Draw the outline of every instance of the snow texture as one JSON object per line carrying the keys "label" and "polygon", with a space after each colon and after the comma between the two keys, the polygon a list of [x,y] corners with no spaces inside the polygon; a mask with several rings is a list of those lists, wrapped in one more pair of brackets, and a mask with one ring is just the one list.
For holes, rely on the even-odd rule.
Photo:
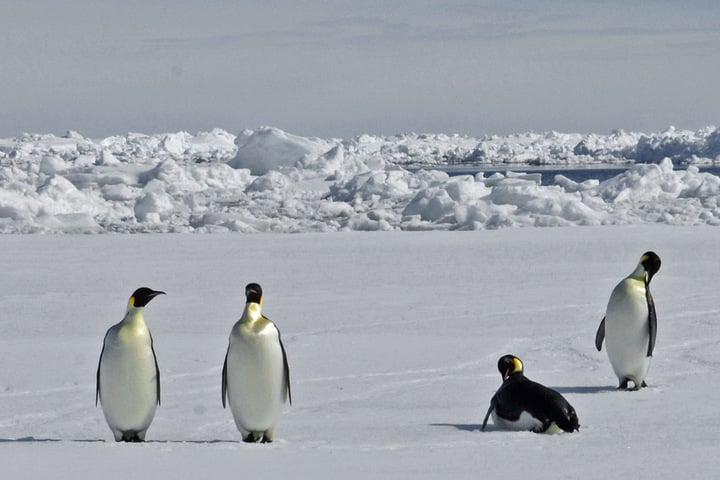
{"label": "snow texture", "polygon": [[[712,477],[717,469],[717,447],[720,436],[719,309],[717,299],[718,229],[700,226],[635,225],[576,228],[523,228],[476,232],[370,233],[275,235],[3,235],[0,334],[0,454],[4,478],[55,479],[199,478],[214,477],[346,479],[389,478],[539,478],[651,478],[657,480]],[[264,311],[282,330],[292,373],[293,406],[287,408],[272,445],[242,444],[229,412],[221,407],[220,373],[230,329],[242,310],[244,284],[259,281],[265,289]],[[115,444],[94,399],[95,370],[105,330],[122,317],[129,294],[140,285],[168,291],[149,305],[144,315],[152,332],[161,372],[163,398],[145,444]],[[615,391],[616,380],[604,351],[594,350],[594,334],[613,286],[634,268],[641,254],[652,248],[664,261],[652,284],[658,315],[658,339],[646,389],[636,392]],[[508,352],[523,358],[527,377],[559,390],[578,411],[581,427],[577,433],[550,436],[488,429],[481,433],[478,426],[501,379],[496,369],[497,358]],[[642,167],[614,184],[640,181],[657,168],[656,175],[675,176],[663,167]],[[166,187],[189,181],[177,170],[162,170],[176,179]],[[46,189],[70,189],[59,180]],[[446,194],[463,194],[462,183]]]}
{"label": "snow texture", "polygon": [[[473,138],[460,136],[407,134],[388,137],[364,135],[350,139],[302,138],[268,126],[234,135],[218,129],[193,135],[184,132],[158,135],[127,134],[95,141],[70,131],[65,137],[30,134],[11,139],[0,139],[0,233],[207,232],[318,232],[360,230],[479,230],[506,227],[635,224],[720,225],[720,177],[697,170],[697,166],[720,163],[720,129],[709,127],[696,132],[669,130],[656,134],[614,132],[610,135],[546,133]],[[583,166],[623,165],[631,168],[606,181],[590,180],[579,183],[559,174],[550,185],[540,183],[540,174],[503,173],[451,176],[436,167],[470,165],[516,170],[541,165]]]}

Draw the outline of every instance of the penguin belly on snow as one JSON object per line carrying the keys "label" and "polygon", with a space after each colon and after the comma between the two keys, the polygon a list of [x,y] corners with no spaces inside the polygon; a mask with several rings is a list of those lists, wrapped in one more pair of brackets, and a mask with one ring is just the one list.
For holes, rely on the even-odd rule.
{"label": "penguin belly on snow", "polygon": [[498,360],[498,368],[503,378],[503,383],[491,399],[490,406],[484,418],[481,430],[485,430],[489,418],[492,414],[493,422],[499,429],[521,431],[531,431],[537,433],[549,433],[571,432],[579,430],[579,421],[575,410],[560,393],[525,377],[523,363],[519,358],[513,355],[505,355]]}

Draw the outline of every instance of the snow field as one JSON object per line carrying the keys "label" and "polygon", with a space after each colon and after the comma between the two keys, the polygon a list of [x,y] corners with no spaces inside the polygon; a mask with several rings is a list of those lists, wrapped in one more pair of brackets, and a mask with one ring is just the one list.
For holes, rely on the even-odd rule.
{"label": "snow field", "polygon": [[[639,226],[501,230],[481,232],[412,232],[280,235],[4,236],[0,360],[4,366],[0,381],[0,453],[7,478],[125,478],[139,475],[168,478],[228,475],[310,478],[418,478],[459,477],[612,478],[623,474],[671,480],[681,475],[705,477],[714,469],[720,423],[716,416],[720,332],[716,291],[719,257],[714,227]],[[248,281],[258,281],[265,289],[264,311],[281,329],[290,360],[294,405],[286,410],[273,445],[243,445],[229,412],[220,407],[220,372],[230,327],[242,310],[243,288]],[[94,401],[94,376],[104,331],[122,316],[128,295],[141,284],[168,291],[145,310],[161,369],[163,399],[145,445],[115,444]],[[634,268],[641,252],[655,250],[664,262],[652,285],[658,311],[658,344],[648,378],[650,388],[637,392],[619,392],[605,352],[597,353],[592,343],[611,288]],[[577,410],[582,428],[579,433],[551,436],[477,429],[501,378],[496,369],[497,357],[512,352],[524,360],[528,377],[561,391]]]}

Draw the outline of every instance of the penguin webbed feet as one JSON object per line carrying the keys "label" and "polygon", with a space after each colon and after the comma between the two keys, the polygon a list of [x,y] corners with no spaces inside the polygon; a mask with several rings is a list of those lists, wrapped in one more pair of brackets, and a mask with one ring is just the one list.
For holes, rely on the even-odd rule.
{"label": "penguin webbed feet", "polygon": [[141,437],[139,433],[132,431],[127,432],[122,432],[122,436],[118,439],[115,440],[129,443],[141,443],[145,441],[143,437]]}
{"label": "penguin webbed feet", "polygon": [[273,439],[264,434],[261,434],[257,436],[252,432],[243,438],[243,442],[248,443],[260,443],[264,444],[273,442]]}
{"label": "penguin webbed feet", "polygon": [[[635,381],[631,379],[625,379],[621,380],[616,390],[637,391],[643,388],[649,387],[645,380],[644,380],[639,384]],[[629,382],[633,382],[633,386],[632,389],[629,385]]]}
{"label": "penguin webbed feet", "polygon": [[560,431],[568,433],[572,433],[579,430],[580,426],[576,417],[556,421],[546,420],[538,427],[531,430],[534,433],[559,433]]}

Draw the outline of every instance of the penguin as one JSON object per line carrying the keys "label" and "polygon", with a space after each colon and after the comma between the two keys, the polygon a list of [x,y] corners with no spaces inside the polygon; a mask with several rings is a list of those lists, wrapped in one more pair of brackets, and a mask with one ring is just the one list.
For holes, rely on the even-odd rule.
{"label": "penguin", "polygon": [[519,358],[513,355],[503,355],[498,362],[498,368],[503,378],[503,383],[492,398],[481,428],[484,432],[489,417],[492,413],[494,424],[504,429],[520,431],[531,431],[537,433],[554,433],[579,431],[579,421],[575,410],[560,393],[531,380],[525,377],[523,363]]}
{"label": "penguin", "polygon": [[645,379],[656,342],[657,326],[656,311],[653,298],[650,292],[650,281],[660,268],[661,260],[656,253],[649,251],[644,253],[635,269],[613,289],[608,302],[605,316],[600,323],[595,338],[595,346],[599,352],[605,339],[608,357],[619,382],[618,389],[629,389],[629,382],[633,383],[633,391],[647,386]]}
{"label": "penguin", "polygon": [[267,443],[272,442],[282,409],[286,399],[292,404],[289,368],[286,352],[278,329],[261,311],[263,292],[261,286],[256,283],[250,283],[245,287],[246,303],[241,317],[232,327],[229,337],[229,343],[222,371],[222,403],[224,409],[229,404],[235,423],[242,436],[243,441],[252,443],[257,442]]}
{"label": "penguin", "polygon": [[145,322],[143,314],[144,307],[155,297],[166,293],[145,287],[136,289],[129,299],[123,320],[109,328],[104,338],[96,376],[96,405],[100,402],[106,420],[117,442],[144,442],[147,430],[152,422],[157,407],[160,403],[160,375],[151,334]]}

